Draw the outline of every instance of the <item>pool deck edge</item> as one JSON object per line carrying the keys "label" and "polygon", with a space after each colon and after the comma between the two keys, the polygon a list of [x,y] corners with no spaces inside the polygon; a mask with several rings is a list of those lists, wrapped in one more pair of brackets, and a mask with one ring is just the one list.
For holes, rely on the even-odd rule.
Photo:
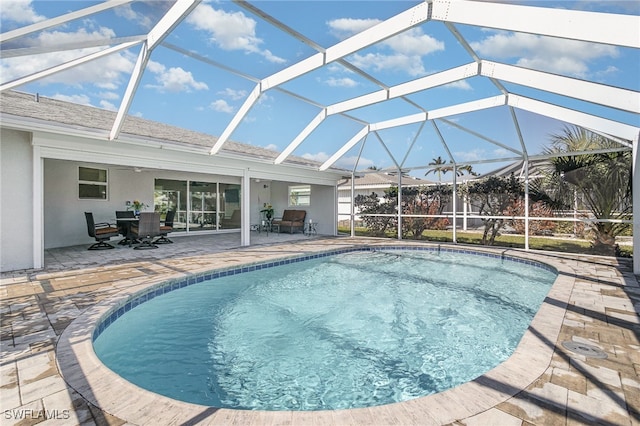
{"label": "pool deck edge", "polygon": [[[639,306],[640,291],[634,275],[616,265],[615,259],[599,259],[495,248],[465,247],[540,261],[555,267],[560,274],[516,350],[509,359],[477,379],[443,392],[410,401],[365,409],[305,412],[273,412],[215,409],[165,398],[129,383],[102,365],[92,350],[92,334],[95,323],[111,306],[116,297],[122,298],[153,285],[186,275],[171,261],[133,267],[93,291],[107,287],[101,298],[81,312],[76,306],[76,315],[61,332],[55,353],[50,354],[60,378],[64,378],[66,390],[60,389],[30,401],[21,388],[17,372],[21,364],[27,365],[29,357],[3,349],[3,390],[12,389],[13,382],[19,393],[7,400],[3,391],[3,407],[33,406],[36,411],[44,408],[48,397],[56,395],[77,401],[78,395],[86,402],[77,406],[97,406],[107,419],[118,419],[133,424],[199,424],[302,424],[311,422],[322,424],[486,424],[495,421],[501,424],[544,424],[564,418],[605,420],[611,424],[632,425],[640,407],[640,384],[637,378],[640,368],[638,337],[640,326],[634,306]],[[396,245],[429,244],[460,249],[458,245],[367,239],[299,243],[297,253],[314,252],[360,244],[373,245]],[[612,359],[601,361],[570,353],[559,344],[568,339],[592,343],[626,363],[614,367]],[[239,250],[222,253],[213,263],[225,266],[255,262],[256,253]],[[294,255],[290,249],[274,247],[259,253],[262,260]],[[96,414],[89,408],[90,415],[77,409],[73,417],[81,424],[96,423]],[[196,272],[211,269],[212,259],[195,259]],[[147,276],[138,272],[144,268],[158,270],[157,274]],[[73,301],[73,291],[67,290],[61,299]],[[618,381],[611,377],[616,368],[623,370]],[[585,408],[585,402],[596,402],[599,408]],[[0,289],[6,290],[16,284],[4,282]],[[49,276],[49,282],[66,278]],[[614,387],[614,398],[605,390]],[[589,329],[597,326],[599,336]],[[12,296],[6,291],[2,291],[3,298]],[[604,315],[604,321],[592,312]],[[19,283],[27,287],[34,282]],[[561,383],[564,376],[569,384]],[[20,326],[16,320],[11,327]],[[48,295],[37,294],[41,299]]]}

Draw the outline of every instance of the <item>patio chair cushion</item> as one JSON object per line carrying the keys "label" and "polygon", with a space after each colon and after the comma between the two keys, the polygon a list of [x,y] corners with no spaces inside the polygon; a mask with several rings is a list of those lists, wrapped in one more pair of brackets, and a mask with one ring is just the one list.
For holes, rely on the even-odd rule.
{"label": "patio chair cushion", "polygon": [[284,210],[283,215],[281,219],[273,220],[273,224],[279,225],[281,231],[287,229],[291,234],[296,230],[304,231],[304,223],[306,216],[306,210]]}

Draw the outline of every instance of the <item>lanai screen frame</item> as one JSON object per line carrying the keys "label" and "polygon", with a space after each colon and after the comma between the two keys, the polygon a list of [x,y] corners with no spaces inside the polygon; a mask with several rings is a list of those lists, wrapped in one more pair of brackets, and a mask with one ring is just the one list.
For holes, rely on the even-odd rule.
{"label": "lanai screen frame", "polygon": [[[543,159],[545,155],[529,155],[514,110],[523,110],[582,127],[611,139],[619,144],[618,150],[632,151],[633,187],[639,187],[637,146],[640,138],[640,128],[623,123],[509,92],[502,81],[530,87],[586,102],[640,115],[640,92],[514,66],[482,59],[457,29],[457,24],[474,26],[640,49],[640,17],[636,16],[462,0],[426,0],[376,25],[327,48],[323,47],[261,10],[258,3],[234,1],[240,6],[314,49],[317,53],[265,78],[258,79],[164,41],[168,34],[201,4],[201,0],[180,0],[173,5],[147,34],[95,42],[80,42],[70,46],[51,47],[49,51],[105,46],[100,52],[0,84],[0,91],[10,90],[93,60],[139,45],[140,51],[115,120],[106,138],[117,142],[124,121],[142,78],[143,72],[154,50],[160,45],[254,82],[254,88],[210,150],[210,156],[218,153],[263,93],[274,89],[317,107],[321,110],[275,159],[274,164],[281,164],[326,118],[338,114],[361,124],[362,128],[320,166],[318,170],[326,170],[360,142],[363,147],[368,135],[372,135],[384,145],[378,131],[414,123],[433,126],[453,168],[487,162],[458,162],[438,128],[439,124],[455,124],[447,118],[455,115],[499,106],[508,108],[520,141],[520,151],[481,135],[477,135],[488,143],[507,149],[513,155],[499,159],[503,161],[523,161],[526,166],[530,160]],[[345,61],[346,56],[428,21],[441,21],[470,55],[470,63],[389,87]],[[382,88],[377,91],[330,105],[322,105],[280,87],[285,83],[334,62],[340,63]],[[432,110],[424,110],[404,96],[476,76],[487,78],[500,91],[500,95],[452,105]],[[110,0],[78,11],[0,34],[0,44],[12,40],[129,3],[134,0]],[[350,110],[394,100],[401,99],[419,108],[422,112],[373,123],[368,123],[349,115]],[[634,246],[640,246],[640,191],[633,191],[633,231]],[[2,57],[18,57],[35,53],[38,49],[2,49]],[[410,147],[402,160],[396,158],[387,150],[400,179]],[[640,256],[634,256],[634,273],[640,273]],[[427,164],[411,169],[429,169]],[[525,165],[525,183],[528,179],[528,169]]]}

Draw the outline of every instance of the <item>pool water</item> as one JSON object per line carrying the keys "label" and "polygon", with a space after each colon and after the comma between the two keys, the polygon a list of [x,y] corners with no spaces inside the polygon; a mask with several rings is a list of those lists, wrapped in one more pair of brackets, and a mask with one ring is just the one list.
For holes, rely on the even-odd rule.
{"label": "pool water", "polygon": [[104,364],[131,382],[162,395],[189,402],[218,407],[270,410],[316,410],[364,407],[403,401],[439,392],[474,379],[506,360],[513,352],[557,275],[544,268],[494,258],[457,253],[418,251],[359,251],[229,276],[172,291],[133,308],[106,328],[94,342],[95,351]]}

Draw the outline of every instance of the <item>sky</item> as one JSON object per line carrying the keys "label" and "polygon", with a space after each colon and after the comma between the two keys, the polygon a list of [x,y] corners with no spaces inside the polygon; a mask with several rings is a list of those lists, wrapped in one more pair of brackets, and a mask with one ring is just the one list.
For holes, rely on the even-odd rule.
{"label": "sky", "polygon": [[[128,114],[217,136],[221,135],[258,81],[318,52],[247,9],[228,1],[204,1],[153,51]],[[472,62],[472,58],[442,22],[430,21],[345,57],[345,63],[334,62],[265,92],[231,135],[231,140],[282,151],[325,106]],[[408,168],[425,166],[438,157],[472,163],[475,171],[484,172],[502,165],[497,159],[514,156],[510,150],[521,151],[518,130],[508,107],[498,107],[420,124],[409,125],[369,134],[335,164],[351,170],[360,156],[357,169],[393,167],[396,163]],[[640,51],[633,49],[461,25],[454,26],[482,59],[640,91]],[[146,34],[173,3],[162,1],[138,1],[3,43],[3,52],[16,48],[43,48],[28,56],[2,57],[0,81],[4,83],[101,49],[93,46],[47,53],[47,47],[114,38],[121,40]],[[292,154],[324,162],[363,128],[364,123],[374,123],[429,110],[498,95],[498,89],[485,77],[474,77],[327,118]],[[255,1],[250,3],[324,49],[416,5],[419,1]],[[140,49],[140,45],[16,88],[21,91],[111,110],[118,110]],[[101,2],[3,0],[0,4],[0,29],[2,33]],[[552,134],[558,134],[566,123],[517,109],[516,120],[530,154],[541,153]],[[503,83],[510,92],[585,111],[635,126],[640,126],[639,115],[600,106],[584,105],[579,101],[517,85]],[[562,1],[540,0],[517,3],[539,7],[640,15],[640,1]],[[411,174],[425,177],[425,169]],[[446,139],[447,152],[439,137]]]}

